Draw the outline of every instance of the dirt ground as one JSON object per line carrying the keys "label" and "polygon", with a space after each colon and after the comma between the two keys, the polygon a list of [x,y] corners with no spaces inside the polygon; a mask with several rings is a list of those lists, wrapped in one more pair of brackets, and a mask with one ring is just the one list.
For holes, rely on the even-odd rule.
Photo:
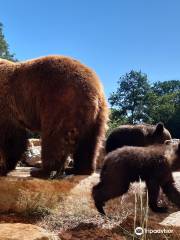
{"label": "dirt ground", "polygon": [[[163,226],[159,224],[171,214],[179,210],[169,203],[162,195],[159,200],[161,204],[167,204],[170,206],[168,214],[156,214],[147,209],[146,198],[146,192],[143,183],[133,184],[128,193],[119,198],[108,202],[105,210],[107,214],[107,218],[99,215],[94,206],[91,196],[91,188],[99,179],[99,174],[94,174],[90,176],[71,177],[66,180],[50,181],[47,180],[35,181],[31,179],[17,181],[16,191],[17,190],[21,191],[21,182],[23,187],[23,198],[18,197],[21,195],[14,195],[15,202],[14,204],[16,211],[12,209],[0,214],[0,223],[29,223],[34,224],[56,234],[61,240],[75,240],[80,239],[97,240],[101,240],[142,239],[172,239],[170,240],[180,239],[180,227],[170,226]],[[148,233],[144,234],[139,237],[134,234],[134,229],[139,226],[144,228],[156,230],[159,229],[172,230],[172,233]],[[4,186],[1,180],[0,189]],[[8,184],[11,190],[11,180]],[[2,206],[1,197],[0,195],[0,206]],[[177,177],[179,183],[179,174]],[[17,207],[21,207],[19,211]],[[52,202],[52,195],[53,197],[53,205]],[[15,185],[13,185],[14,190]]]}

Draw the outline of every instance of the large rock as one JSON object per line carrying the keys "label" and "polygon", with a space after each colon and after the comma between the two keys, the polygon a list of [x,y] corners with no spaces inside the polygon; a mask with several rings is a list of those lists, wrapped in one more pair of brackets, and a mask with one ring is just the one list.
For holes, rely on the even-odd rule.
{"label": "large rock", "polygon": [[22,164],[20,163],[23,163],[23,165],[31,167],[41,167],[42,162],[41,159],[41,141],[40,139],[30,138],[32,139],[28,139],[28,146],[27,150],[23,155],[20,162],[19,163],[20,167]]}
{"label": "large rock", "polygon": [[53,240],[57,239],[57,238],[43,229],[37,226],[31,225],[31,224],[13,223],[3,223],[1,224],[0,225],[0,240]]}
{"label": "large rock", "polygon": [[42,162],[41,159],[41,146],[32,146],[34,147],[29,147],[25,154],[24,155],[23,160],[22,158],[22,162],[23,162],[29,166],[36,167],[41,167]]}
{"label": "large rock", "polygon": [[[22,164],[29,167],[36,167],[40,168],[42,166],[41,155],[41,140],[39,139],[29,139],[28,142],[28,146],[27,150],[24,154],[21,160]],[[72,156],[69,156],[66,161],[66,163],[65,167],[72,167],[73,165],[73,161]],[[0,158],[1,160],[1,155]]]}
{"label": "large rock", "polygon": [[31,138],[29,139],[28,140],[28,147],[41,146],[41,139]]}
{"label": "large rock", "polygon": [[160,223],[161,225],[170,226],[175,226],[180,227],[180,211],[176,212],[175,212],[171,214],[167,217]]}

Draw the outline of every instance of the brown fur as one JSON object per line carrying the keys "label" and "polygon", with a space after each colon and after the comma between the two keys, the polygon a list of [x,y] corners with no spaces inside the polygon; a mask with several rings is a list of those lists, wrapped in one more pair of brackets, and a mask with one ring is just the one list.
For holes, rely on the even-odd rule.
{"label": "brown fur", "polygon": [[123,125],[113,130],[110,134],[107,139],[105,149],[106,147],[106,152],[108,153],[118,148],[125,146],[146,146],[154,144],[160,144],[164,143],[165,140],[167,140],[171,139],[171,135],[169,131],[166,129],[162,123],[158,123],[157,125],[144,124],[134,125]]}
{"label": "brown fur", "polygon": [[[102,169],[100,177],[100,181],[97,185],[93,187],[93,191],[92,191],[95,204],[99,212],[104,214],[103,207],[106,201],[119,196],[127,192],[129,187],[130,183],[135,181],[139,181],[139,177],[144,181],[145,181],[148,189],[149,197],[149,205],[153,211],[163,212],[167,209],[157,206],[157,200],[160,186],[171,202],[172,201],[180,208],[180,194],[175,187],[172,172],[180,167],[180,142],[175,145],[168,145],[164,144],[155,146],[141,147],[123,147],[109,153],[105,159],[105,163]],[[173,149],[173,160],[168,157],[171,156],[167,153]]]}
{"label": "brown fur", "polygon": [[[95,73],[90,69],[79,62],[70,58],[61,56],[51,56],[30,60],[26,62],[14,63],[4,60],[0,60],[0,127],[1,139],[6,137],[3,129],[6,125],[7,119],[16,128],[26,128],[41,133],[42,143],[42,154],[43,170],[36,175],[49,175],[51,171],[61,172],[64,167],[65,160],[69,154],[74,154],[74,173],[79,174],[89,174],[95,169],[95,162],[100,146],[101,142],[104,137],[107,122],[108,114],[107,106],[101,83]],[[13,135],[14,141],[16,141],[16,135]]]}

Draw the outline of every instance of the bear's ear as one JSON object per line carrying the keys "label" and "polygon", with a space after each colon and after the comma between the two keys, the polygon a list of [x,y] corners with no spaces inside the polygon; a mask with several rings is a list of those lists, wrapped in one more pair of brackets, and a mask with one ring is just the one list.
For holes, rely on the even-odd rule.
{"label": "bear's ear", "polygon": [[161,122],[160,122],[156,125],[155,132],[157,134],[162,134],[164,129],[164,124]]}
{"label": "bear's ear", "polygon": [[164,142],[166,145],[170,145],[172,141],[171,140],[167,140]]}

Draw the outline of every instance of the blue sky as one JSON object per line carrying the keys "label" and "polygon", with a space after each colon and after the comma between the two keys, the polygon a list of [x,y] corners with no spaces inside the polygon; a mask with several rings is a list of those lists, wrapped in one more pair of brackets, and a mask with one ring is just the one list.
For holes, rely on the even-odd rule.
{"label": "blue sky", "polygon": [[23,60],[51,54],[58,54],[70,56],[78,59],[95,70],[100,77],[103,83],[107,97],[117,86],[118,77],[132,69],[136,70],[140,70],[148,75],[150,81],[180,79],[180,0],[31,0],[27,1],[23,0],[0,0],[0,20],[4,25],[4,32],[10,46],[10,50],[15,53],[18,60]]}

